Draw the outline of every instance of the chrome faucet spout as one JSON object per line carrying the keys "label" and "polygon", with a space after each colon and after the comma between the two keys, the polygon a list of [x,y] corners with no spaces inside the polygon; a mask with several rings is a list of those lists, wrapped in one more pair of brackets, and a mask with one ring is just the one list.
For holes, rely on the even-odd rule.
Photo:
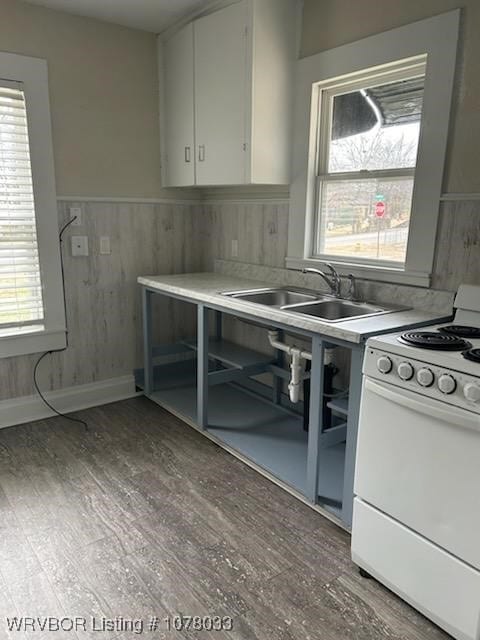
{"label": "chrome faucet spout", "polygon": [[330,272],[328,275],[321,270],[316,268],[312,268],[308,267],[301,270],[304,273],[313,273],[320,276],[323,279],[330,289],[330,293],[336,297],[340,297],[341,293],[341,280],[339,275],[333,266],[329,263],[324,263]]}

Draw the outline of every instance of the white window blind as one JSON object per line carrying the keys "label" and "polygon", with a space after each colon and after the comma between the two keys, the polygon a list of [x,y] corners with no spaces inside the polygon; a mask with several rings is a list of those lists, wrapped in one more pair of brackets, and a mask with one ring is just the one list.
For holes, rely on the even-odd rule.
{"label": "white window blind", "polygon": [[0,80],[0,335],[20,333],[33,328],[39,329],[43,326],[44,310],[36,228],[35,211],[29,145],[27,114],[24,92],[21,83],[14,83]]}

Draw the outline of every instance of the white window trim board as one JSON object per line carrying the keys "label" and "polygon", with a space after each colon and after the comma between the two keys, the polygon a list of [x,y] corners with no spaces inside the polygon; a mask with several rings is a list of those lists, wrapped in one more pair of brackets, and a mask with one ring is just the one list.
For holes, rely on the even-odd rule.
{"label": "white window trim board", "polygon": [[48,87],[48,73],[46,61],[42,59],[0,52],[0,79],[22,82],[26,102],[37,233],[44,306],[44,331],[0,337],[0,357],[7,357],[64,348],[66,344],[66,326],[61,271],[59,233],[55,181],[51,123]]}
{"label": "white window trim board", "polygon": [[427,62],[422,121],[414,191],[414,204],[410,226],[410,235],[405,268],[384,268],[379,265],[357,265],[352,261],[336,259],[333,263],[341,273],[352,273],[358,277],[383,281],[413,284],[419,286],[429,286],[434,258],[436,234],[453,88],[460,17],[460,10],[455,10],[299,60],[296,73],[293,150],[293,176],[290,205],[287,267],[296,269],[322,263],[310,257],[311,237],[314,217],[316,170],[317,92],[311,89],[319,82],[363,72],[367,69],[385,69],[401,60],[415,59],[426,54]]}

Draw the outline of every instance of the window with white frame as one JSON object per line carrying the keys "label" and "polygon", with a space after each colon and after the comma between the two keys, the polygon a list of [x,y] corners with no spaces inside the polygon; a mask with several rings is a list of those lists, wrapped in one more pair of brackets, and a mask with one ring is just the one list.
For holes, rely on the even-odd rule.
{"label": "window with white frame", "polygon": [[460,10],[455,10],[299,60],[296,79],[293,160],[293,179],[291,184],[287,267],[301,268],[329,260],[340,273],[375,280],[429,286],[435,253],[436,231],[440,202],[452,95],[455,72]]}
{"label": "window with white frame", "polygon": [[66,342],[65,320],[60,255],[49,103],[47,66],[44,60],[0,52],[0,358],[63,348]]}
{"label": "window with white frame", "polygon": [[323,83],[320,87],[319,96],[317,185],[313,256],[327,259],[353,259],[360,262],[405,265],[422,111],[425,74],[425,63],[415,65],[408,64],[388,73],[368,72],[361,78]]}
{"label": "window with white frame", "polygon": [[0,335],[6,335],[28,331],[34,328],[43,326],[44,318],[43,298],[38,249],[32,176],[25,95],[21,83],[14,83],[0,80]]}

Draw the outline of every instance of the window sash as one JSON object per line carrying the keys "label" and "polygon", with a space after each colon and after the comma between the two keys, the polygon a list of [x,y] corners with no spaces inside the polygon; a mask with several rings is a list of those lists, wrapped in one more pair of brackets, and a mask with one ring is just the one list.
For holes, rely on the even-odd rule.
{"label": "window sash", "polygon": [[317,113],[317,137],[316,141],[317,153],[314,204],[314,214],[311,221],[312,226],[311,231],[312,244],[310,254],[311,258],[346,263],[356,263],[360,265],[375,265],[388,268],[404,268],[407,261],[391,261],[378,258],[366,258],[327,253],[320,250],[325,241],[321,234],[321,209],[322,187],[325,183],[332,182],[364,181],[379,179],[396,179],[411,178],[415,179],[416,167],[338,172],[328,172],[333,120],[333,110],[334,100],[336,96],[362,89],[367,85],[372,87],[408,79],[425,76],[426,70],[426,60],[404,61],[399,62],[398,68],[382,72],[364,71],[355,78],[344,78],[317,83],[318,94]]}
{"label": "window sash", "polygon": [[402,60],[393,70],[383,71],[364,71],[360,74],[351,74],[357,76],[353,79],[351,77],[317,83],[318,95],[317,138],[317,175],[323,175],[328,174],[328,164],[333,122],[333,104],[336,96],[355,91],[365,88],[366,84],[372,87],[403,80],[426,76],[427,61]]}
{"label": "window sash", "polygon": [[318,180],[323,181],[353,181],[379,179],[390,179],[410,177],[415,177],[415,168],[402,168],[400,169],[376,170],[366,170],[347,172],[339,172],[322,174],[317,176]]}
{"label": "window sash", "polygon": [[[379,258],[363,258],[359,256],[329,253],[320,250],[325,240],[320,233],[320,227],[322,220],[321,212],[322,194],[322,188],[326,183],[337,182],[352,182],[369,181],[380,178],[396,179],[400,180],[405,179],[414,178],[415,170],[404,169],[402,170],[392,170],[349,172],[342,174],[329,174],[317,177],[315,192],[315,214],[313,220],[311,258],[337,262],[347,264],[357,263],[361,265],[378,265],[379,267],[394,268],[400,268],[405,266],[406,260],[402,261],[387,260]],[[408,239],[407,241],[407,251],[408,249]]]}

